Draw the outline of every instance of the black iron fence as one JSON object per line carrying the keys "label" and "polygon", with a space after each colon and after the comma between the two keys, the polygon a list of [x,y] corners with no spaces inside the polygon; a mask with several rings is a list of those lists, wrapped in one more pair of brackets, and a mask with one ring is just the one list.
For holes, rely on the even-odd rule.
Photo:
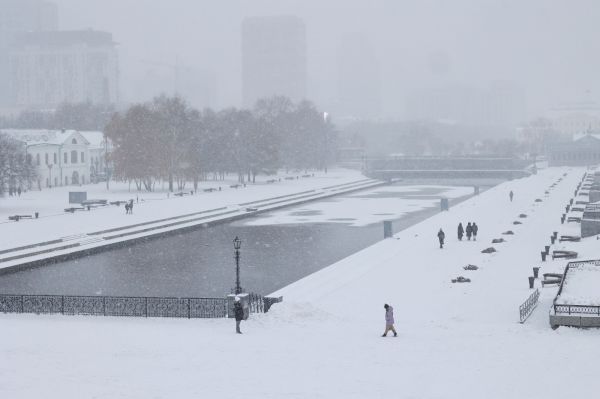
{"label": "black iron fence", "polygon": [[251,313],[266,313],[274,303],[282,302],[282,297],[265,297],[258,294],[250,293],[249,296],[249,304]]}
{"label": "black iron fence", "polygon": [[[136,297],[47,295],[0,295],[0,313],[19,313],[110,316],[147,317],[207,318],[224,318],[228,316],[228,307],[227,298],[186,298],[164,297]],[[257,294],[249,294],[250,313],[266,313],[273,303],[281,302],[281,298],[264,297]]]}
{"label": "black iron fence", "polygon": [[61,314],[66,315],[126,316],[133,317],[169,317],[192,318],[216,318],[227,317],[227,302],[225,298],[177,298],[88,296],[33,295],[0,295],[0,312],[5,313]]}
{"label": "black iron fence", "polygon": [[538,289],[536,289],[523,304],[519,306],[520,319],[520,323],[524,323],[526,319],[530,316],[534,309],[537,305],[539,298],[540,293]]}
{"label": "black iron fence", "polygon": [[588,305],[578,305],[558,304],[554,304],[554,314],[567,314],[569,315],[573,314],[590,315],[595,315],[600,316],[600,306]]}

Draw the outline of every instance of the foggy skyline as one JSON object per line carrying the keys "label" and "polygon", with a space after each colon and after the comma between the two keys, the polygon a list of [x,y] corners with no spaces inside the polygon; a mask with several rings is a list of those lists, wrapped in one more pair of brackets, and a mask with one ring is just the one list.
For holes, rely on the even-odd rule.
{"label": "foggy skyline", "polygon": [[325,107],[337,101],[336,50],[342,37],[349,33],[361,33],[372,43],[381,66],[382,98],[382,113],[384,117],[403,118],[407,93],[414,89],[448,87],[488,87],[493,81],[509,81],[523,88],[526,94],[529,117],[542,113],[559,102],[580,100],[589,89],[594,100],[600,91],[600,84],[594,76],[600,62],[596,49],[594,30],[596,17],[600,15],[600,4],[590,0],[566,2],[534,0],[524,4],[518,1],[380,1],[334,0],[325,2],[289,0],[228,1],[227,5],[189,0],[158,1],[114,0],[54,0],[59,7],[60,29],[92,28],[111,32],[119,45],[121,80],[121,97],[126,101],[139,101],[148,99],[137,95],[140,86],[152,86],[156,93],[173,90],[165,79],[161,85],[144,77],[159,73],[168,78],[171,68],[151,66],[151,62],[177,64],[215,72],[216,107],[241,106],[241,25],[244,17],[268,15],[296,15],[305,21],[307,32],[308,78],[308,98]]}

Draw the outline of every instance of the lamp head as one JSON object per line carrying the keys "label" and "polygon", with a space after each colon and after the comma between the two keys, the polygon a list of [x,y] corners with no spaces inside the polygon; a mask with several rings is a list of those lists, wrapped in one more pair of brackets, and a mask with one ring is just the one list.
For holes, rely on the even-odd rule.
{"label": "lamp head", "polygon": [[234,249],[239,250],[241,247],[241,240],[236,236],[234,240],[233,239]]}

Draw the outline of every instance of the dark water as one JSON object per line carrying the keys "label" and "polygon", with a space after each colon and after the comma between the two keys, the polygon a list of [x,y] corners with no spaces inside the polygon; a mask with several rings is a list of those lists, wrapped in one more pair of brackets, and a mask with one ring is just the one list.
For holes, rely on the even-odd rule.
{"label": "dark water", "polygon": [[[277,225],[245,226],[243,220],[158,239],[73,260],[0,276],[0,293],[31,294],[146,296],[221,296],[230,292],[235,280],[235,267],[232,240],[237,235],[243,240],[241,251],[241,284],[246,291],[268,294],[366,247],[384,238],[382,222],[360,227],[352,227],[342,223],[317,223]],[[365,191],[364,198],[382,198],[394,195],[399,198],[410,198],[435,199],[441,190],[433,188],[424,188],[418,192],[402,193]],[[394,221],[394,231],[399,231],[440,211],[437,204],[433,207],[408,214]],[[299,215],[307,215],[297,207]]]}

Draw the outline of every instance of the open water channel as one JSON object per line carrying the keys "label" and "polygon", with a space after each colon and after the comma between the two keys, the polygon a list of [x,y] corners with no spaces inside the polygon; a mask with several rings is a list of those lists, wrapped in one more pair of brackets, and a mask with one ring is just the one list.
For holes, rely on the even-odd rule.
{"label": "open water channel", "polygon": [[233,222],[151,240],[69,261],[16,272],[0,276],[0,293],[13,294],[101,295],[128,296],[221,297],[231,291],[235,280],[235,265],[232,241],[237,235],[243,241],[241,251],[241,284],[245,291],[268,294],[383,239],[382,220],[392,220],[395,232],[410,226],[440,211],[440,196],[449,197],[451,205],[470,197],[473,191],[472,187],[426,186],[411,186],[391,185],[288,208]]}

